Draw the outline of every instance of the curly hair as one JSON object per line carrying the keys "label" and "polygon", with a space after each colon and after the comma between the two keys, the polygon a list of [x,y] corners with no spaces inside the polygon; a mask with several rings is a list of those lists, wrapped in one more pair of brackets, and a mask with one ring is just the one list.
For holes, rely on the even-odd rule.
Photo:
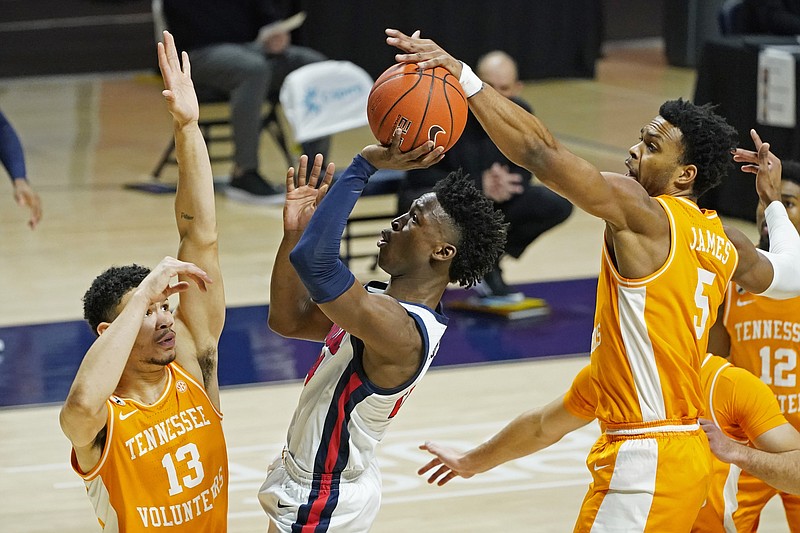
{"label": "curly hair", "polygon": [[782,169],[781,180],[786,180],[794,183],[800,187],[800,162],[792,160],[783,160],[782,163]]}
{"label": "curly hair", "polygon": [[504,220],[503,213],[495,209],[493,203],[477,188],[472,180],[459,169],[438,182],[434,188],[434,192],[440,205],[453,221],[459,234],[459,240],[456,244],[458,251],[450,267],[450,280],[468,288],[476,283],[494,267],[505,247],[508,224]]}
{"label": "curly hair", "polygon": [[134,264],[120,267],[116,266],[111,267],[95,278],[90,287],[83,296],[84,318],[97,335],[97,326],[102,322],[112,322],[117,314],[116,310],[124,295],[132,289],[138,286],[150,272],[150,268]]}
{"label": "curly hair", "polygon": [[659,109],[659,115],[682,131],[683,154],[680,164],[694,164],[698,170],[693,187],[694,196],[698,197],[707,191],[720,184],[733,164],[731,152],[737,145],[738,133],[723,117],[714,112],[715,106],[711,104],[698,105],[680,98],[665,102]]}

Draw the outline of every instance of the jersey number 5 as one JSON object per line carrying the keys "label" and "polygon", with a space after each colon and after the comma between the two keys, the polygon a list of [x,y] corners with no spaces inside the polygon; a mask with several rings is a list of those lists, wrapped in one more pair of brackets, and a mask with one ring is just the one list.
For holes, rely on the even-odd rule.
{"label": "jersey number 5", "polygon": [[696,336],[698,340],[702,338],[705,332],[709,317],[709,302],[708,297],[704,293],[705,286],[710,286],[714,281],[716,274],[698,267],[698,280],[695,293],[695,303],[700,312],[699,315],[694,315],[694,324]]}

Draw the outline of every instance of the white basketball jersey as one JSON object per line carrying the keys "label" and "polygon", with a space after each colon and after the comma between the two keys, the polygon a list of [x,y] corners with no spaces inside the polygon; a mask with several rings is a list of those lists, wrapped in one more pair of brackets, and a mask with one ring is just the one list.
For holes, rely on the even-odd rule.
{"label": "white basketball jersey", "polygon": [[[447,317],[424,306],[403,302],[399,302],[416,322],[422,341],[422,349],[425,355],[415,375],[404,384],[394,389],[383,389],[370,382],[362,366],[363,342],[334,324],[326,338],[320,356],[307,374],[298,405],[288,431],[287,448],[295,463],[306,472],[317,474],[341,474],[356,475],[365,470],[373,459],[377,443],[382,440],[391,421],[413,389],[426,372],[438,350],[440,340],[446,329]],[[371,292],[381,292],[386,285],[373,282],[366,288]]]}

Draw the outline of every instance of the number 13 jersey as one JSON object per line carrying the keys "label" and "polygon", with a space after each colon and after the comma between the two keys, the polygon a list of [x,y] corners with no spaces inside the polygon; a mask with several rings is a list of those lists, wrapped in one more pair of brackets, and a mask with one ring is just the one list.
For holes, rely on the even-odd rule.
{"label": "number 13 jersey", "polygon": [[88,494],[103,531],[134,533],[157,530],[174,532],[227,531],[228,475],[226,446],[221,426],[222,416],[214,407],[202,386],[174,362],[165,367],[169,379],[162,395],[153,405],[145,405],[130,399],[111,396],[107,402],[108,413],[105,444],[99,463],[88,473],[81,472],[73,450],[72,466],[84,480]]}

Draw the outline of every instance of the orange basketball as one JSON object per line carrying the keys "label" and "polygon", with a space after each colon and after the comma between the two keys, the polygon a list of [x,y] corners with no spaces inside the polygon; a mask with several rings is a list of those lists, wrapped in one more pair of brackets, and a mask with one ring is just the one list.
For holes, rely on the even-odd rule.
{"label": "orange basketball", "polygon": [[368,98],[367,115],[372,132],[381,144],[389,144],[396,128],[402,129],[401,151],[406,152],[420,146],[430,139],[447,150],[452,147],[462,134],[466,123],[468,110],[467,98],[457,78],[443,67],[421,70],[413,63],[394,65],[382,73],[373,85]]}

